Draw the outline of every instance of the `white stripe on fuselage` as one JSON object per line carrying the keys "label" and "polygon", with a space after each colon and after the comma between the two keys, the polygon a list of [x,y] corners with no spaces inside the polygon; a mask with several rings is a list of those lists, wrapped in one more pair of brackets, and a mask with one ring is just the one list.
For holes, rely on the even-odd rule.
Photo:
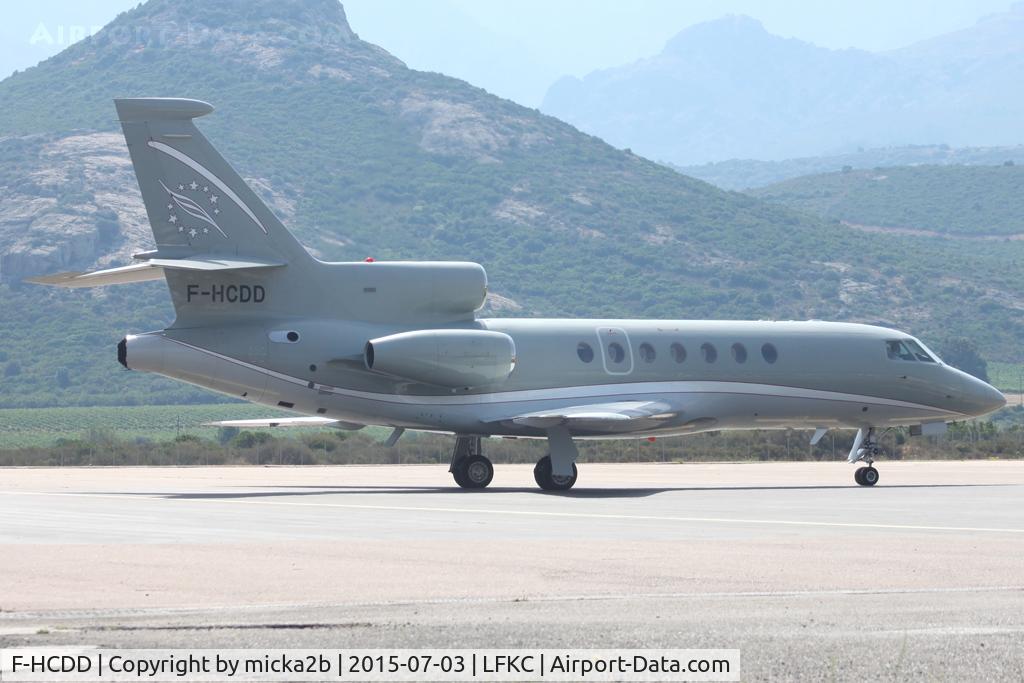
{"label": "white stripe on fuselage", "polygon": [[[839,392],[777,385],[728,381],[676,380],[674,381],[634,382],[516,390],[452,396],[434,395],[403,395],[355,390],[315,383],[318,391],[349,397],[394,404],[447,406],[525,402],[544,400],[588,399],[649,394],[653,395],[711,393],[807,399],[899,407],[933,412],[939,415],[947,415],[953,412],[931,406],[892,399]],[[308,387],[309,381],[265,368],[175,339],[164,336],[165,340],[301,387]]]}

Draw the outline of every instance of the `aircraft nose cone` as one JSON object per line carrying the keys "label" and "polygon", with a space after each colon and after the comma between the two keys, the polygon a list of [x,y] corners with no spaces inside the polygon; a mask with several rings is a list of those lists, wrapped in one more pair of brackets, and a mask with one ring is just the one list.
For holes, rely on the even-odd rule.
{"label": "aircraft nose cone", "polygon": [[972,406],[972,412],[976,415],[984,415],[998,410],[1006,405],[1006,398],[999,390],[987,383],[972,376],[964,376],[966,393]]}

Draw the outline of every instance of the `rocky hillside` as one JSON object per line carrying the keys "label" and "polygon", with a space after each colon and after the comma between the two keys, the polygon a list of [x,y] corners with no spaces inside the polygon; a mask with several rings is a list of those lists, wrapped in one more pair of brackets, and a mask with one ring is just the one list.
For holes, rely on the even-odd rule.
{"label": "rocky hillside", "polygon": [[[113,346],[125,331],[157,328],[172,315],[161,284],[67,292],[19,285],[28,274],[117,263],[150,240],[111,100],[117,96],[155,95],[197,97],[214,103],[218,111],[198,122],[210,138],[268,200],[312,251],[328,259],[395,258],[470,259],[486,265],[491,281],[491,310],[515,314],[676,317],[832,318],[891,322],[927,336],[989,328],[1017,313],[1017,303],[1002,296],[964,317],[961,292],[929,287],[949,271],[984,298],[990,290],[1023,292],[1014,254],[997,248],[970,254],[944,246],[909,259],[902,237],[865,236],[819,218],[710,186],[600,141],[561,122],[442,75],[412,71],[382,49],[358,39],[335,0],[151,0],[60,55],[0,83],[0,265],[0,405],[204,401],[208,396],[176,384],[122,371],[113,362]],[[1010,359],[1023,330],[1011,322],[986,338],[986,352]]]}

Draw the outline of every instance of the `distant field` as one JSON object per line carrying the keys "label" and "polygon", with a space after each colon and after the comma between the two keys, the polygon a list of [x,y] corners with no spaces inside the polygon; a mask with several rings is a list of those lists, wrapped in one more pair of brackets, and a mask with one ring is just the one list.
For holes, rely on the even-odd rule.
{"label": "distant field", "polygon": [[[216,438],[217,428],[200,426],[204,421],[269,417],[290,414],[260,406],[245,404],[210,404],[206,405],[138,406],[126,407],[74,407],[0,410],[0,448],[10,448],[53,445],[57,439],[87,438],[96,433],[108,434],[122,440],[147,439],[156,441],[173,439],[178,434],[191,434],[206,438]],[[284,433],[297,430],[280,430]]]}
{"label": "distant field", "polygon": [[990,383],[1001,391],[1008,392],[1021,393],[1024,382],[1024,364],[1008,363],[993,361],[989,361],[987,364]]}

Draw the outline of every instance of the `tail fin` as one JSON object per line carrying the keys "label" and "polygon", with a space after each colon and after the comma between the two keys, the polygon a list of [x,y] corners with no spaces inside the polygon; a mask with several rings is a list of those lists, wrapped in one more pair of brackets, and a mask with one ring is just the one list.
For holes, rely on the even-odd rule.
{"label": "tail fin", "polygon": [[[213,112],[213,106],[198,100],[166,98],[115,99],[118,113],[158,250],[147,258],[172,259],[229,259],[287,266],[283,268],[252,270],[223,269],[212,272],[175,268],[163,268],[181,326],[198,317],[231,315],[272,309],[274,305],[252,294],[254,284],[270,277],[291,291],[316,262],[193,124],[193,119]],[[224,297],[240,296],[239,292],[247,292],[249,306],[240,308]]]}
{"label": "tail fin", "polygon": [[115,99],[118,113],[160,256],[184,257],[201,254],[239,255],[288,262],[307,260],[309,255],[194,125],[192,119],[213,112],[213,106],[197,100],[161,98]]}

